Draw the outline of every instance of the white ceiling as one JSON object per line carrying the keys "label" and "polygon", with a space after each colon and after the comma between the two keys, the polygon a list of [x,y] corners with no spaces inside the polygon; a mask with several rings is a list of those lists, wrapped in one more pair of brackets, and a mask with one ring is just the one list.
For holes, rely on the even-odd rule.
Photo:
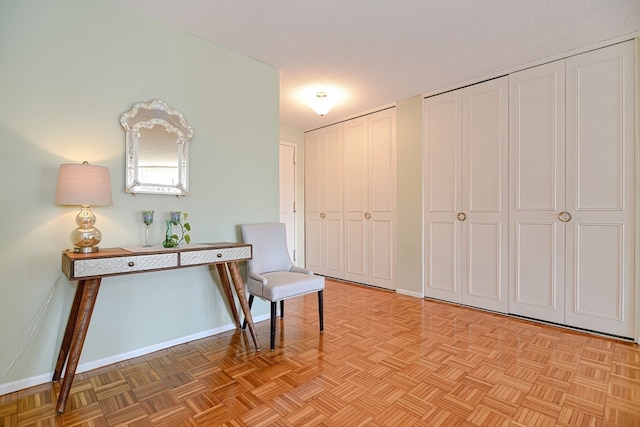
{"label": "white ceiling", "polygon": [[[280,123],[306,130],[316,128],[411,97],[464,84],[530,63],[627,35],[638,35],[640,31],[640,0],[315,0],[111,0],[117,4],[273,66],[280,71]],[[303,88],[321,88],[326,86],[338,88],[343,94],[342,100],[324,117],[317,116],[298,96]]]}

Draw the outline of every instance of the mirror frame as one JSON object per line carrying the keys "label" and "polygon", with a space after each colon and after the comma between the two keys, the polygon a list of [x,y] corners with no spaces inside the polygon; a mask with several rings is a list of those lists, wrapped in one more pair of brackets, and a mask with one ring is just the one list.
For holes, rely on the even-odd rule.
{"label": "mirror frame", "polygon": [[[139,193],[184,196],[189,195],[189,143],[193,136],[193,130],[180,112],[170,107],[163,101],[158,98],[147,103],[136,103],[131,110],[121,115],[120,122],[125,131],[125,193]],[[141,140],[141,129],[151,129],[155,126],[163,126],[167,133],[175,135],[176,141],[176,152],[178,167],[178,179],[176,185],[168,185],[160,183],[146,182],[141,182],[139,166],[139,148]]]}

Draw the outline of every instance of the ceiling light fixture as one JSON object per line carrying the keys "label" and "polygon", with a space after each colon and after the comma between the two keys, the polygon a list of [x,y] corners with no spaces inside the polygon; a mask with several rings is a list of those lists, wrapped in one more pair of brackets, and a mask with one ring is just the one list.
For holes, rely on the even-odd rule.
{"label": "ceiling light fixture", "polygon": [[329,97],[327,93],[322,91],[316,93],[316,95],[309,103],[309,105],[318,115],[323,116],[329,112],[335,105],[335,100]]}

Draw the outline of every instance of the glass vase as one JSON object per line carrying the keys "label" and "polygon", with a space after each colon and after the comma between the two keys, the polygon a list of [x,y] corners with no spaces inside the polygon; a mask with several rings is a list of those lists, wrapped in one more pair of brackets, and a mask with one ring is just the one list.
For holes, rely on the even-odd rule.
{"label": "glass vase", "polygon": [[170,220],[166,220],[166,228],[165,239],[163,242],[163,247],[167,248],[171,248],[176,246],[174,241],[172,237],[173,235],[172,225],[172,221]]}

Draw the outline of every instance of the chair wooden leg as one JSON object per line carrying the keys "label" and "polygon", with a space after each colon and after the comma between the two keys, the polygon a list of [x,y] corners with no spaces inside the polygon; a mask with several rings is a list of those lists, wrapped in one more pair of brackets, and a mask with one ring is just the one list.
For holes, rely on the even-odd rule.
{"label": "chair wooden leg", "polygon": [[323,312],[323,290],[319,290],[321,291],[318,291],[318,301],[319,315],[319,319],[320,331],[324,331]]}
{"label": "chair wooden leg", "polygon": [[280,312],[281,316],[280,316],[282,320],[284,317],[284,300],[281,300],[280,303]]}
{"label": "chair wooden leg", "polygon": [[271,302],[271,316],[270,323],[271,321],[270,328],[270,350],[273,351],[275,347],[275,326],[276,320],[277,302]]}
{"label": "chair wooden leg", "polygon": [[[249,295],[248,303],[249,309],[251,309],[254,298],[254,295]],[[245,318],[242,325],[242,330],[245,330],[247,326],[247,319]]]}

